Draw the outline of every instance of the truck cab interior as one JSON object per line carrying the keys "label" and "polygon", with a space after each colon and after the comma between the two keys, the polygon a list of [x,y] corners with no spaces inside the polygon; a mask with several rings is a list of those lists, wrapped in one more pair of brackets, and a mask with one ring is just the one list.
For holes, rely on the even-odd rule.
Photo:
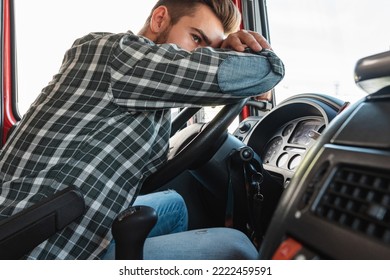
{"label": "truck cab interior", "polygon": [[[149,193],[157,190],[174,189],[183,196],[189,210],[189,229],[220,227],[233,227],[245,233],[263,260],[290,259],[390,259],[390,101],[390,65],[389,34],[385,31],[390,24],[386,11],[390,8],[389,2],[376,0],[351,6],[345,1],[302,1],[301,5],[279,0],[235,0],[243,15],[242,28],[254,30],[266,37],[285,63],[286,76],[282,83],[266,95],[248,99],[222,108],[180,108],[174,112],[169,159],[166,165],[146,179],[140,193]],[[25,111],[21,104],[23,99],[31,100],[29,81],[34,71],[41,75],[40,68],[48,68],[35,61],[26,61],[21,45],[26,44],[23,34],[31,34],[27,29],[32,23],[22,23],[28,9],[22,6],[37,2],[36,10],[41,11],[48,1],[2,0],[1,91],[1,129],[3,145]],[[77,220],[83,213],[83,197],[77,190],[71,188],[16,215],[0,221],[0,259],[18,259],[51,235]],[[132,208],[117,219],[129,217],[146,229],[134,235],[139,248],[130,254],[119,258],[142,258],[142,243],[149,227],[153,226],[154,212],[146,208]],[[104,10],[109,5],[124,6],[124,1],[96,1]],[[45,60],[30,49],[31,59]],[[140,216],[144,210],[151,220],[146,222]],[[59,20],[57,28],[61,28],[66,25]],[[24,63],[33,68],[22,69]]]}

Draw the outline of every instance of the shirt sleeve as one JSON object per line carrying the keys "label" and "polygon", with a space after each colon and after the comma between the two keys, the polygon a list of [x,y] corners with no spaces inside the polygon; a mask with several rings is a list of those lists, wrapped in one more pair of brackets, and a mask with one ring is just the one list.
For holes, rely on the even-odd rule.
{"label": "shirt sleeve", "polygon": [[258,95],[271,89],[284,77],[284,67],[282,61],[271,51],[265,50],[257,53],[243,52],[243,53],[220,49],[204,48],[199,48],[191,52],[186,51],[172,44],[156,45],[144,38],[133,35],[126,35],[119,41],[112,54],[111,69],[111,84],[113,101],[120,106],[135,110],[151,110],[180,107],[219,105],[230,103],[240,98]]}

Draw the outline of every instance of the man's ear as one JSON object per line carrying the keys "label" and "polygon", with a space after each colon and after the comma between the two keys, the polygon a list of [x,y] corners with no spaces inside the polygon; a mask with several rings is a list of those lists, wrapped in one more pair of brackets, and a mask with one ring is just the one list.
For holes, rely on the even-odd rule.
{"label": "man's ear", "polygon": [[153,33],[158,34],[159,34],[164,31],[169,26],[170,22],[170,18],[167,7],[165,6],[159,6],[153,11],[150,22],[150,29]]}

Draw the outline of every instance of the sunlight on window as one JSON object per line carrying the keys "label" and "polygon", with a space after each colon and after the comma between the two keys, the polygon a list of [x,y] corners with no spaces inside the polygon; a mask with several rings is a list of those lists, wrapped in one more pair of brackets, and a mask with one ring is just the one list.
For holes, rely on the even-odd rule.
{"label": "sunlight on window", "polygon": [[335,96],[343,100],[353,102],[365,96],[364,92],[354,84],[354,68],[358,59],[377,53],[390,50],[390,35],[388,28],[390,21],[388,14],[390,7],[390,2],[386,0],[360,1],[353,4],[346,0],[299,0],[295,1],[275,0],[267,1],[271,41],[272,47],[285,63],[286,75],[284,79],[276,89],[276,96],[278,102],[289,96],[301,93],[323,93]]}

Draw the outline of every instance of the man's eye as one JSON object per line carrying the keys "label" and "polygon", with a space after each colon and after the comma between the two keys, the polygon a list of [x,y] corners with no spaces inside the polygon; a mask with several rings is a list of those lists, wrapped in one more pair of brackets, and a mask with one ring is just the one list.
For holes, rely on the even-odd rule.
{"label": "man's eye", "polygon": [[195,43],[200,44],[202,41],[201,37],[200,37],[197,35],[192,35],[193,39]]}

